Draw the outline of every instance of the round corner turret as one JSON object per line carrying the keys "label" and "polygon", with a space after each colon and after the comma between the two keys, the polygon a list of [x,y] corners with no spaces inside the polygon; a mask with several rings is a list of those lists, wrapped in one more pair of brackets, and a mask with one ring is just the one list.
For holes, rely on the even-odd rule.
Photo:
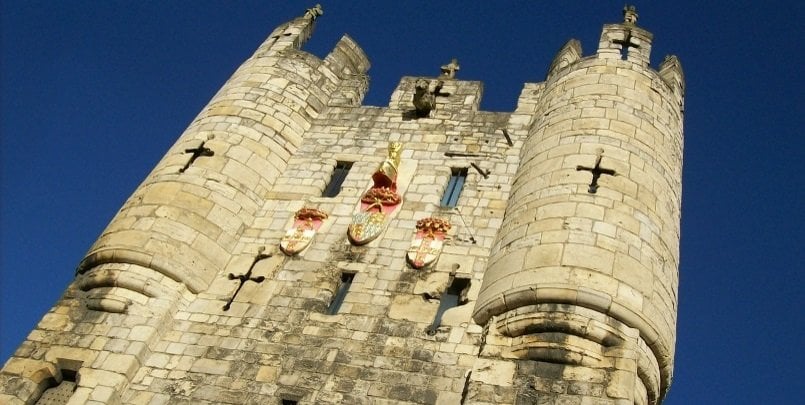
{"label": "round corner turret", "polygon": [[[652,34],[636,25],[636,10],[626,7],[623,23],[604,25],[597,55],[582,58],[580,45],[574,39],[565,44],[554,59],[536,105],[535,118],[522,148],[521,163],[514,181],[507,210],[492,251],[473,316],[477,324],[505,328],[514,340],[533,343],[521,353],[546,361],[561,358],[575,365],[575,349],[544,351],[531,332],[568,334],[594,342],[596,337],[578,331],[568,332],[558,323],[555,330],[543,320],[554,306],[587,319],[622,325],[616,334],[623,340],[648,349],[640,354],[644,367],[640,372],[651,404],[661,399],[670,384],[676,335],[678,270],[679,252],[682,149],[683,140],[681,103],[684,91],[684,79],[678,58],[669,56],[655,72],[649,65]],[[530,319],[533,325],[511,327],[512,319]]]}

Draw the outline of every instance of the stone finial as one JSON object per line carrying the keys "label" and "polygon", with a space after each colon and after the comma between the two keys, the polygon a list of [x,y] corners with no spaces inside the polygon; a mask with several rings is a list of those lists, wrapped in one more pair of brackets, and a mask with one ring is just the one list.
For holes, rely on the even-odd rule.
{"label": "stone finial", "polygon": [[625,5],[623,10],[624,20],[624,24],[632,24],[632,25],[636,24],[638,17],[637,11],[636,10],[636,6],[632,5]]}
{"label": "stone finial", "polygon": [[316,4],[313,8],[309,8],[305,11],[304,18],[307,18],[313,21],[319,17],[320,16],[324,14],[322,6],[320,4]]}
{"label": "stone finial", "polygon": [[457,59],[453,58],[449,64],[441,66],[441,77],[452,79],[455,78],[456,71],[460,70],[460,66]]}

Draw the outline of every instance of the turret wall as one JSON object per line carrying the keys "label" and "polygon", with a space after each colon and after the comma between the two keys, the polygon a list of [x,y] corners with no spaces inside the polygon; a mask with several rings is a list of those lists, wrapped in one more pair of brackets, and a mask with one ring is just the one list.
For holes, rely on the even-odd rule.
{"label": "turret wall", "polygon": [[[545,84],[534,123],[521,151],[521,165],[512,187],[512,196],[487,269],[474,316],[478,324],[486,324],[492,318],[524,306],[545,303],[571,304],[594,309],[640,331],[640,338],[650,346],[660,366],[664,387],[670,381],[676,325],[682,142],[680,101],[674,90],[655,72],[634,61],[594,56],[583,59],[553,74]],[[599,158],[601,168],[614,170],[614,175],[600,174],[594,194],[590,192],[592,173],[582,168],[592,168]]]}

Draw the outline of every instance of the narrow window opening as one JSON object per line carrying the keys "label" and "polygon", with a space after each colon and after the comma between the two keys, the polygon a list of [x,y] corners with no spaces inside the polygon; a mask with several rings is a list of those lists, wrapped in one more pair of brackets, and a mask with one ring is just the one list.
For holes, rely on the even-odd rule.
{"label": "narrow window opening", "polygon": [[341,280],[340,284],[330,305],[327,310],[326,315],[333,315],[338,313],[350,288],[355,275],[355,273],[345,273],[347,272],[341,274]]}
{"label": "narrow window opening", "polygon": [[298,401],[297,400],[287,399],[282,399],[281,401],[281,405],[297,405],[298,403]]}
{"label": "narrow window opening", "polygon": [[451,176],[441,201],[441,206],[451,208],[456,207],[459,198],[463,187],[465,183],[468,172],[468,168],[451,168]]}
{"label": "narrow window opening", "polygon": [[443,314],[449,309],[465,304],[468,301],[466,295],[470,285],[470,279],[462,278],[453,278],[453,279],[447,290],[441,295],[439,307],[432,323],[426,330],[429,335],[434,335],[441,324]]}
{"label": "narrow window opening", "polygon": [[325,189],[323,193],[323,197],[335,197],[340,193],[342,185],[354,162],[338,161],[335,167],[330,181]]}
{"label": "narrow window opening", "polygon": [[77,374],[74,370],[62,369],[62,381],[57,384],[53,379],[50,386],[44,391],[35,404],[36,405],[56,405],[67,404],[73,395],[77,387]]}
{"label": "narrow window opening", "polygon": [[624,43],[625,44],[621,44],[621,51],[620,49],[621,56],[621,60],[628,60],[628,53],[629,49],[628,45]]}

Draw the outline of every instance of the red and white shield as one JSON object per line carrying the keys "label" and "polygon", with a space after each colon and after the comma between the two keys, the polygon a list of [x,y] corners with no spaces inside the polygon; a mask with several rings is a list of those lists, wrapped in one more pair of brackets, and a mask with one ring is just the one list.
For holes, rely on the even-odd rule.
{"label": "red and white shield", "polygon": [[307,208],[303,208],[296,212],[294,219],[294,224],[286,232],[280,242],[280,249],[287,255],[291,256],[300,252],[310,245],[316,233],[328,215],[316,209]]}
{"label": "red and white shield", "polygon": [[444,239],[451,226],[447,220],[430,217],[419,220],[416,225],[417,230],[406,256],[408,262],[414,269],[421,269],[429,266],[436,262],[442,250]]}

